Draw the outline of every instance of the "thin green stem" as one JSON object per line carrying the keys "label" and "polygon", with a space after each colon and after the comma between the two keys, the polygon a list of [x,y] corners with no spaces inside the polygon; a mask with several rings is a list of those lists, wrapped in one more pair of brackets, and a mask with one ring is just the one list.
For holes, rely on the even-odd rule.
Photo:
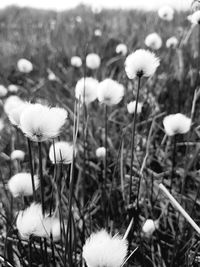
{"label": "thin green stem", "polygon": [[38,147],[39,163],[39,173],[40,181],[41,197],[42,213],[44,217],[45,212],[44,201],[44,183],[43,174],[42,159],[42,155],[41,142],[38,142]]}
{"label": "thin green stem", "polygon": [[31,174],[31,178],[33,191],[33,198],[35,202],[36,200],[36,194],[35,190],[34,175],[33,162],[32,155],[31,142],[29,138],[27,138],[28,149],[29,157],[29,161]]}

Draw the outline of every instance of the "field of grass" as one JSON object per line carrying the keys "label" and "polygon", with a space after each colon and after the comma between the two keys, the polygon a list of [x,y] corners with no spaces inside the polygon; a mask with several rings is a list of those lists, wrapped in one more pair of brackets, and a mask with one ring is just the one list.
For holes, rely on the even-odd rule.
{"label": "field of grass", "polygon": [[[124,266],[170,267],[199,266],[200,232],[186,220],[159,187],[162,183],[191,217],[193,222],[200,226],[200,141],[199,122],[200,118],[199,91],[200,42],[199,25],[194,26],[187,20],[188,13],[176,12],[172,21],[164,21],[154,12],[111,10],[103,10],[99,13],[93,13],[89,7],[80,6],[75,9],[59,13],[52,11],[43,11],[25,8],[11,7],[0,11],[0,83],[7,88],[11,84],[17,85],[19,90],[15,93],[11,92],[1,96],[0,87],[0,208],[0,266],[84,266],[85,262],[82,256],[82,250],[87,238],[93,233],[105,228],[113,237],[116,233],[126,237],[130,257]],[[5,104],[8,98],[15,94],[24,101],[63,108],[67,111],[68,117],[59,135],[43,142],[35,142],[28,139],[20,128],[12,125],[5,111]],[[151,78],[142,78],[138,101],[142,103],[142,110],[135,121],[134,115],[127,112],[127,103],[136,99],[138,81],[128,79],[124,66],[126,55],[117,54],[115,49],[118,44],[123,43],[127,45],[129,54],[138,49],[147,49],[144,43],[146,36],[156,31],[161,37],[164,45],[154,53],[160,60],[160,66]],[[75,97],[75,86],[82,77],[92,77],[100,81],[110,78],[124,85],[125,91],[122,101],[118,105],[108,106],[100,103],[96,100],[88,105],[81,105]],[[55,241],[51,232],[49,237],[31,234],[26,238],[19,233],[16,221],[19,211],[28,208],[33,201],[43,204],[47,218],[56,217],[60,223],[60,239]],[[31,165],[34,173],[39,177],[40,185],[33,196],[13,196],[8,188],[8,182],[11,177],[20,172],[31,172]],[[168,114],[182,113],[192,120],[190,130],[183,134],[167,135],[163,125],[163,120]],[[49,157],[50,146],[61,140],[73,144],[74,153],[70,164],[53,164]],[[97,53],[101,59],[101,66],[93,71],[85,66],[85,56],[90,53]],[[20,58],[25,58],[33,64],[33,70],[29,73],[20,72],[16,65]],[[147,219],[153,220],[156,226],[152,233],[145,233],[143,226]],[[175,35],[179,42],[176,48],[167,48],[165,44],[167,39]],[[24,160],[12,159],[11,155],[14,150],[21,150],[25,152]],[[80,56],[83,62],[82,67],[78,68],[71,65],[72,56]],[[106,157],[97,157],[96,149],[100,147],[106,147]],[[95,264],[87,267],[121,267],[106,264],[102,260],[102,264]],[[35,221],[35,217],[30,214],[27,228]],[[101,30],[101,36],[95,36],[95,30]],[[54,79],[49,78],[50,73],[55,73]],[[135,128],[135,135],[133,139],[133,124]]]}

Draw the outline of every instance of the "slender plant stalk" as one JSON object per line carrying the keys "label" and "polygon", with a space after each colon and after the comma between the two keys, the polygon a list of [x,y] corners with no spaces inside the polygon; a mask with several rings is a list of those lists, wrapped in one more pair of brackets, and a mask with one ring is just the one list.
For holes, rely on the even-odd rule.
{"label": "slender plant stalk", "polygon": [[108,149],[108,145],[107,141],[108,135],[108,121],[107,123],[108,117],[108,109],[106,103],[104,107],[105,123],[104,121],[105,125],[105,150],[104,167],[104,175],[103,190],[102,194],[103,202],[104,208],[103,206],[104,211],[104,215],[105,227],[109,226],[108,225],[107,211],[106,200],[107,195],[106,191],[107,187],[107,173]]}
{"label": "slender plant stalk", "polygon": [[29,138],[27,138],[28,149],[29,157],[29,161],[30,167],[31,177],[33,192],[33,198],[35,202],[36,200],[36,193],[35,189],[34,176],[33,162],[32,155],[31,142]]}
{"label": "slender plant stalk", "polygon": [[45,214],[44,199],[44,185],[43,172],[42,159],[42,155],[41,142],[38,142],[38,147],[39,163],[39,171],[40,181],[41,197],[42,213],[44,217]]}
{"label": "slender plant stalk", "polygon": [[[129,192],[129,204],[131,204],[132,200],[132,184],[133,168],[133,164],[135,148],[135,134],[136,130],[137,116],[137,110],[139,98],[139,96],[140,86],[141,78],[142,77],[138,76],[138,85],[137,89],[136,102],[134,114],[134,119],[132,125],[132,130],[131,147],[131,158],[130,175]],[[139,183],[140,185],[140,180]]]}
{"label": "slender plant stalk", "polygon": [[171,176],[170,183],[170,193],[172,190],[173,184],[173,180],[175,176],[176,160],[176,155],[177,139],[177,135],[175,135],[173,141],[173,147],[172,162]]}

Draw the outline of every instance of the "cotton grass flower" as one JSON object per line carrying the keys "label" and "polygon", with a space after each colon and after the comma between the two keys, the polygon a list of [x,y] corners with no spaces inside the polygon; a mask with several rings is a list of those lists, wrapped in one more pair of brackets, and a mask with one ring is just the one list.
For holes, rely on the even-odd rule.
{"label": "cotton grass flower", "polygon": [[16,225],[20,235],[22,238],[27,239],[31,236],[33,235],[34,236],[50,238],[52,232],[53,240],[56,241],[60,239],[60,222],[57,218],[48,216],[48,215],[43,216],[42,213],[42,208],[40,204],[32,203],[28,208],[23,211],[19,211],[16,222]]}
{"label": "cotton grass flower", "polygon": [[124,56],[127,54],[128,50],[127,46],[125,44],[121,43],[122,44],[118,44],[116,47],[116,53],[119,54],[120,54]]}
{"label": "cotton grass flower", "polygon": [[81,78],[77,83],[75,89],[75,95],[76,99],[80,99],[81,103],[89,104],[95,100],[96,100],[97,96],[97,89],[99,82],[95,79],[91,77],[87,77],[85,78]]}
{"label": "cotton grass flower", "polygon": [[[135,111],[136,101],[132,101],[127,104],[127,109],[129,114],[133,114]],[[143,104],[138,102],[137,107],[137,114],[141,113]]]}
{"label": "cotton grass flower", "polygon": [[[30,173],[21,172],[23,173],[19,173],[11,177],[9,181],[8,182],[8,188],[11,193],[12,193],[13,197],[24,196],[29,196],[33,195],[33,191],[31,175]],[[35,174],[34,179],[35,190],[36,189],[39,187],[39,180],[37,176]]]}
{"label": "cotton grass flower", "polygon": [[121,238],[120,236],[116,235],[113,237],[106,232],[105,230],[101,230],[100,232],[94,233],[87,239],[85,244],[83,247],[83,257],[85,260],[88,267],[106,267],[104,266],[111,267],[120,267],[123,263],[127,254],[128,246],[127,242],[126,240]]}
{"label": "cotton grass flower", "polygon": [[10,84],[8,87],[8,91],[11,93],[17,93],[19,91],[19,87],[18,86],[14,84]]}
{"label": "cotton grass flower", "polygon": [[105,147],[100,147],[96,149],[96,156],[99,158],[104,158],[106,155],[106,151]]}
{"label": "cotton grass flower", "polygon": [[23,111],[20,118],[20,128],[25,135],[30,139],[33,141],[38,142],[46,141],[46,140],[54,138],[59,135],[61,130],[65,123],[68,115],[67,111],[61,108],[53,107],[55,108],[50,108],[50,107],[39,104],[29,104]]}
{"label": "cotton grass flower", "polygon": [[19,71],[23,73],[29,73],[33,70],[33,66],[31,62],[28,60],[24,58],[22,58],[18,60],[17,65]]}
{"label": "cotton grass flower", "polygon": [[133,79],[136,77],[143,77],[141,76],[149,77],[153,75],[154,75],[155,72],[160,64],[160,62],[159,58],[156,57],[155,54],[147,50],[141,49],[139,49],[134,52],[127,57],[125,63],[125,70],[127,75],[129,79]]}
{"label": "cotton grass flower", "polygon": [[5,97],[6,96],[8,92],[7,88],[3,85],[0,85],[0,97]]}
{"label": "cotton grass flower", "polygon": [[168,21],[172,21],[174,17],[174,9],[172,7],[168,6],[162,6],[158,11],[158,16],[162,19]]}
{"label": "cotton grass flower", "polygon": [[66,164],[70,164],[72,162],[73,154],[73,145],[67,142],[61,141],[60,142],[56,142],[56,143],[51,145],[49,152],[49,157],[52,163],[55,164],[61,163]]}
{"label": "cotton grass flower", "polygon": [[10,156],[11,160],[16,160],[23,161],[25,157],[25,152],[21,150],[16,150],[12,151],[12,152]]}
{"label": "cotton grass flower", "polygon": [[94,70],[94,69],[98,69],[100,67],[101,61],[101,60],[98,54],[92,53],[91,53],[87,55],[86,58],[86,66],[91,69]]}
{"label": "cotton grass flower", "polygon": [[161,48],[162,46],[162,40],[160,36],[156,33],[152,33],[148,35],[145,39],[145,45],[150,48],[154,50],[157,50]]}
{"label": "cotton grass flower", "polygon": [[71,59],[71,64],[73,67],[80,68],[82,65],[82,59],[78,56],[73,56]]}
{"label": "cotton grass flower", "polygon": [[177,134],[184,134],[188,132],[190,130],[191,126],[191,119],[180,113],[176,113],[178,114],[173,114],[169,115],[164,118],[163,123],[165,131],[168,136],[173,136]]}
{"label": "cotton grass flower", "polygon": [[98,93],[98,99],[100,103],[103,103],[109,106],[115,105],[119,103],[122,99],[124,96],[124,86],[116,81],[113,80],[109,78],[106,79],[99,83],[98,90],[97,95]]}
{"label": "cotton grass flower", "polygon": [[94,35],[98,37],[101,37],[102,35],[102,31],[100,29],[96,29],[94,32]]}
{"label": "cotton grass flower", "polygon": [[24,110],[29,104],[26,102],[21,102],[17,107],[13,108],[9,111],[7,115],[9,119],[12,124],[18,127],[20,127],[20,121],[21,115]]}
{"label": "cotton grass flower", "polygon": [[20,98],[17,96],[9,96],[5,101],[4,106],[4,110],[7,115],[8,115],[11,110],[18,107],[20,105],[24,103],[24,101]]}
{"label": "cotton grass flower", "polygon": [[166,47],[169,48],[173,48],[173,49],[177,47],[178,43],[178,39],[174,36],[170,37],[166,42]]}
{"label": "cotton grass flower", "polygon": [[154,221],[151,219],[147,219],[144,224],[142,228],[142,232],[148,237],[150,237],[153,233],[158,227],[159,223],[158,221]]}
{"label": "cotton grass flower", "polygon": [[192,15],[190,15],[188,16],[188,20],[193,24],[200,24],[200,10],[195,11]]}

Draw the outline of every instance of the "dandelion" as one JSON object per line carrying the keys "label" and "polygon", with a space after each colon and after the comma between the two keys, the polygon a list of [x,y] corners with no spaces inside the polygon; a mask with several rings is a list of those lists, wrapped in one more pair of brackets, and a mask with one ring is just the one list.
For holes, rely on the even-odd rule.
{"label": "dandelion", "polygon": [[94,233],[87,239],[85,244],[83,247],[83,257],[85,260],[88,267],[106,267],[104,266],[111,267],[120,267],[123,263],[127,254],[128,247],[127,242],[126,240],[117,235],[113,237],[106,232],[105,230],[101,230],[100,232]]}
{"label": "dandelion", "polygon": [[195,11],[192,15],[190,15],[188,16],[188,20],[193,24],[200,24],[200,10]]}
{"label": "dandelion", "polygon": [[0,85],[0,97],[5,97],[7,95],[8,91],[6,87],[2,85]]}
{"label": "dandelion", "polygon": [[86,66],[89,68],[95,70],[93,69],[98,69],[100,67],[101,61],[101,60],[98,54],[92,53],[91,53],[87,55],[86,58]]}
{"label": "dandelion", "polygon": [[[19,173],[11,177],[9,181],[8,182],[8,187],[13,196],[13,197],[24,196],[29,196],[33,195],[33,191],[31,174],[29,173],[21,172],[23,173]],[[35,174],[34,179],[35,190],[36,189],[39,187],[39,180],[37,176]]]}
{"label": "dandelion", "polygon": [[8,86],[8,91],[12,93],[17,93],[19,91],[19,87],[17,85],[11,84]]}
{"label": "dandelion", "polygon": [[160,36],[156,33],[152,33],[148,35],[145,39],[145,45],[150,48],[154,50],[157,50],[161,48],[162,44],[162,40]]}
{"label": "dandelion", "polygon": [[78,56],[73,56],[71,59],[71,64],[73,67],[80,68],[82,65],[82,59]]}
{"label": "dandelion", "polygon": [[23,161],[25,156],[25,152],[21,150],[16,150],[12,151],[12,152],[10,156],[11,160],[16,160]]}
{"label": "dandelion", "polygon": [[54,138],[60,134],[61,129],[64,125],[67,118],[67,111],[61,108],[53,107],[55,108],[50,108],[50,107],[39,104],[29,104],[23,111],[20,118],[20,128],[25,135],[33,141],[38,142],[40,142],[45,141],[49,139]]}
{"label": "dandelion", "polygon": [[118,44],[116,47],[116,53],[118,54],[122,54],[124,56],[127,54],[128,50],[127,46],[125,44],[121,43],[122,44]]}
{"label": "dandelion", "polygon": [[106,155],[106,151],[105,147],[100,147],[96,149],[96,156],[99,158],[104,158]]}
{"label": "dandelion", "polygon": [[95,100],[96,100],[97,96],[97,88],[99,83],[96,79],[89,77],[85,77],[87,78],[81,78],[77,83],[75,89],[75,97],[79,100],[80,98],[81,103],[89,104]]}
{"label": "dandelion", "polygon": [[158,11],[158,16],[162,19],[168,21],[172,21],[174,17],[174,11],[172,7],[168,6],[165,6],[161,7]]}
{"label": "dandelion", "polygon": [[153,233],[158,227],[159,223],[158,221],[154,221],[151,219],[147,219],[144,224],[142,228],[142,232],[147,236],[150,237]]}
{"label": "dandelion", "polygon": [[174,36],[172,37],[170,37],[166,42],[166,47],[169,48],[173,48],[173,49],[177,47],[178,43],[178,39]]}
{"label": "dandelion", "polygon": [[178,134],[183,134],[187,133],[190,129],[191,125],[191,119],[180,113],[176,113],[178,114],[173,114],[169,115],[164,118],[163,123],[165,131],[168,136],[172,136]]}
{"label": "dandelion", "polygon": [[94,32],[94,35],[98,37],[101,37],[102,35],[102,31],[100,29],[96,29]]}
{"label": "dandelion", "polygon": [[109,78],[106,79],[99,83],[98,90],[97,95],[98,93],[98,99],[100,103],[103,103],[109,106],[115,105],[119,103],[122,99],[124,95],[124,86],[116,81],[113,80]]}
{"label": "dandelion", "polygon": [[160,62],[159,58],[156,57],[155,54],[147,50],[141,49],[139,49],[134,52],[127,57],[125,63],[125,70],[127,75],[129,79],[133,79],[136,77],[143,77],[141,76],[149,77],[153,75],[154,75],[155,72],[160,64]]}
{"label": "dandelion", "polygon": [[23,73],[29,73],[33,70],[33,66],[31,62],[28,60],[24,58],[22,58],[18,60],[17,65],[19,71]]}
{"label": "dandelion", "polygon": [[72,162],[73,154],[73,145],[69,144],[68,142],[60,141],[61,142],[56,142],[56,143],[51,145],[49,152],[49,157],[52,163],[54,164],[61,163],[66,164],[70,164]]}
{"label": "dandelion", "polygon": [[[137,101],[132,101],[128,103],[127,106],[128,113],[133,114],[135,112],[136,102]],[[142,103],[139,103],[138,101],[137,108],[137,114],[141,113],[142,109]]]}

